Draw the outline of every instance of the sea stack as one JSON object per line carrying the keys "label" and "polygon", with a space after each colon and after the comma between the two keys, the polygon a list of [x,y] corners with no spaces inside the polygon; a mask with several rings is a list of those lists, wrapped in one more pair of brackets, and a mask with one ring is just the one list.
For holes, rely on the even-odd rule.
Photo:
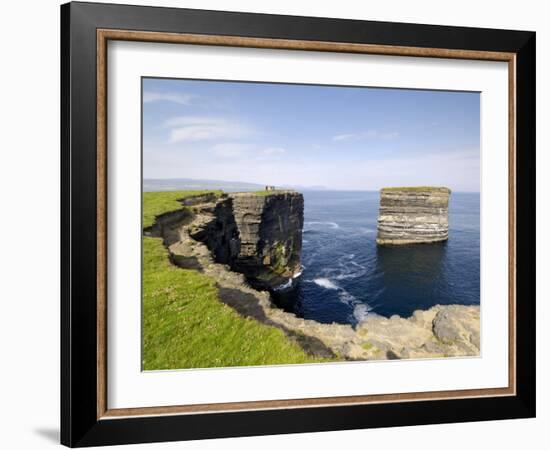
{"label": "sea stack", "polygon": [[448,204],[451,191],[445,187],[389,187],[381,189],[378,223],[377,245],[395,245],[438,242],[448,240]]}

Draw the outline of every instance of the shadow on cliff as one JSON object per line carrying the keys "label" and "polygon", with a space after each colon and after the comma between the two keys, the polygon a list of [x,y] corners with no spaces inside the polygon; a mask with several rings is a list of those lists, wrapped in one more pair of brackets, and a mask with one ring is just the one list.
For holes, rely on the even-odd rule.
{"label": "shadow on cliff", "polygon": [[249,317],[271,326],[275,327],[281,330],[290,338],[295,342],[308,354],[312,356],[328,358],[333,358],[336,356],[320,339],[291,330],[275,322],[268,318],[260,305],[258,300],[254,295],[243,292],[237,289],[225,288],[217,285],[220,300],[225,304],[233,308],[239,314],[244,317]]}

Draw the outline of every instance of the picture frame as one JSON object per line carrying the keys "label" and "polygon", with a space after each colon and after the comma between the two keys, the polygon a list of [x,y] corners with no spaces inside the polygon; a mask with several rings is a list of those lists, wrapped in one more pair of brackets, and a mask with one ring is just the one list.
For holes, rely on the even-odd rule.
{"label": "picture frame", "polygon": [[[72,2],[61,7],[61,328],[61,443],[71,447],[245,436],[535,417],[535,129],[535,36],[533,32],[213,11]],[[110,409],[107,400],[107,300],[107,146],[108,127],[107,108],[107,43],[111,41],[124,41],[248,48],[341,53],[506,62],[509,74],[508,149],[508,309],[508,387],[499,388],[310,398],[187,405],[158,406],[153,404],[143,408]]]}

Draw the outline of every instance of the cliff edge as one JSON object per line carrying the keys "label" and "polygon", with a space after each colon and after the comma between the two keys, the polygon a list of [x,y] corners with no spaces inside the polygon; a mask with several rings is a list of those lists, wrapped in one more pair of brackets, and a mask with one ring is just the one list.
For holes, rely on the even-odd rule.
{"label": "cliff edge", "polygon": [[378,223],[377,245],[390,245],[426,243],[448,240],[448,204],[451,191],[445,187],[394,187],[382,189],[380,195],[380,205]]}

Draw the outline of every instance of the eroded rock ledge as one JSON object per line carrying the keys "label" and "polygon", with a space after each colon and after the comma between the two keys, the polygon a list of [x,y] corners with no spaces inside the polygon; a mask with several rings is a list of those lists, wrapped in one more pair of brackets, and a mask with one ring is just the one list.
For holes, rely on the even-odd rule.
{"label": "eroded rock ledge", "polygon": [[[238,223],[244,224],[245,202],[239,203],[243,217],[232,222],[228,217],[229,197],[216,198],[204,196],[183,200],[187,208],[158,216],[154,225],[146,231],[147,235],[162,237],[173,263],[181,267],[200,271],[216,280],[220,300],[243,316],[253,318],[267,325],[279,328],[292,340],[299,344],[308,354],[344,360],[367,360],[464,356],[479,356],[479,306],[437,305],[426,311],[417,311],[409,318],[394,316],[387,318],[371,314],[358,326],[338,324],[324,324],[300,318],[278,308],[273,304],[269,293],[252,288],[245,274],[232,271],[232,255],[242,255],[234,250],[240,231]],[[250,218],[251,229],[268,230],[285,228],[284,221],[264,227],[257,222],[258,212],[252,212]],[[285,250],[285,261],[291,262],[288,274],[298,269],[299,262],[292,258],[292,251]],[[269,252],[252,256],[268,268],[266,256]],[[303,201],[297,200],[294,208],[303,208]],[[301,221],[285,225],[289,227],[301,226]],[[252,202],[252,211],[256,211],[257,202]],[[285,248],[297,250],[292,244]],[[245,259],[251,255],[243,253]],[[220,263],[224,258],[227,263]]]}
{"label": "eroded rock ledge", "polygon": [[382,188],[380,195],[380,205],[378,223],[377,245],[392,245],[439,242],[448,239],[448,206],[450,190],[444,187],[402,187],[400,188]]}

